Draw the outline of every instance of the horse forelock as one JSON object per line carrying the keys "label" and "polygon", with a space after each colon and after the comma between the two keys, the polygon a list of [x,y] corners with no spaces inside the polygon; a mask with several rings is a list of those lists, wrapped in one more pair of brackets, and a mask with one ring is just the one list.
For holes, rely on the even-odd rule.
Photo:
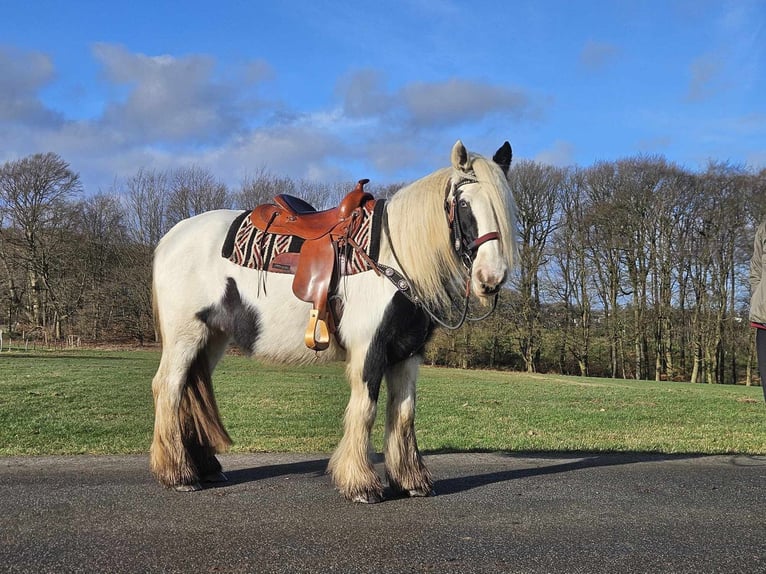
{"label": "horse forelock", "polygon": [[506,179],[502,171],[492,162],[477,154],[470,154],[469,173],[449,168],[441,169],[403,188],[389,200],[389,225],[394,251],[405,272],[415,284],[418,294],[432,305],[446,306],[450,304],[450,296],[463,290],[467,273],[459,260],[454,254],[443,204],[452,180],[469,179],[481,184],[481,189],[492,206],[501,238],[503,253],[510,268],[515,263],[517,250],[515,233],[516,225],[516,207]]}

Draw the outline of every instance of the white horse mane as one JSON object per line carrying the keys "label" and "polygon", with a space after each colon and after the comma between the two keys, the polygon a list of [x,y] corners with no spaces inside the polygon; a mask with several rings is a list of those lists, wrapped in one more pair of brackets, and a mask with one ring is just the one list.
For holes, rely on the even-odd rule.
{"label": "white horse mane", "polygon": [[[493,162],[477,154],[470,154],[468,166],[474,173],[465,173],[452,168],[443,168],[401,189],[390,199],[387,206],[391,241],[395,255],[407,276],[412,280],[416,293],[430,305],[446,308],[450,305],[452,296],[463,295],[468,274],[462,264],[456,256],[450,240],[450,232],[444,209],[444,203],[451,177],[471,179],[481,184],[481,193],[485,194],[493,207],[501,238],[502,250],[509,267],[513,266],[517,257],[517,251],[515,231],[516,207],[505,176],[500,168]],[[385,245],[390,252],[391,246]]]}

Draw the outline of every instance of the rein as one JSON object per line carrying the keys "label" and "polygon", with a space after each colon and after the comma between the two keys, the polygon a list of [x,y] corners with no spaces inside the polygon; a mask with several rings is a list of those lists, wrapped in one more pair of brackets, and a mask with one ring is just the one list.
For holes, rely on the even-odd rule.
{"label": "rein", "polygon": [[[499,296],[499,292],[495,294],[491,310],[479,317],[468,317],[468,311],[470,300],[470,286],[473,264],[477,250],[483,244],[492,240],[499,240],[499,232],[489,232],[471,241],[465,238],[460,225],[459,211],[456,207],[460,194],[459,188],[466,184],[475,182],[475,179],[463,178],[459,182],[448,187],[445,194],[445,214],[454,238],[453,247],[468,274],[465,287],[463,307],[460,318],[456,324],[450,324],[435,314],[414,291],[412,280],[407,276],[395,250],[391,237],[387,209],[384,210],[382,226],[395,261],[402,273],[393,268],[379,263],[375,264],[385,277],[391,281],[399,291],[413,303],[423,309],[434,322],[449,330],[457,330],[467,321],[479,321],[488,317],[495,311]],[[452,200],[448,201],[450,191],[452,191]]]}

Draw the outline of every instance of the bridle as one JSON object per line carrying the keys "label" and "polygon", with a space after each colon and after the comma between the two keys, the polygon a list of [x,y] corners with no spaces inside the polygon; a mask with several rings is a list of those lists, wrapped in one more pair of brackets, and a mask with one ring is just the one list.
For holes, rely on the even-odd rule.
{"label": "bridle", "polygon": [[462,192],[461,187],[477,181],[468,177],[465,177],[448,187],[445,195],[444,208],[450,230],[453,248],[466,269],[470,271],[479,247],[486,242],[493,240],[499,240],[499,232],[489,232],[471,240],[465,235],[460,217],[459,205],[461,201]]}
{"label": "bridle", "polygon": [[480,246],[488,241],[501,239],[498,232],[489,232],[473,239],[467,238],[462,226],[460,216],[459,204],[462,193],[461,187],[476,182],[475,174],[464,174],[466,176],[456,182],[451,179],[445,193],[444,210],[450,230],[452,245],[467,272],[467,276],[464,294],[464,301],[460,319],[454,324],[450,324],[436,315],[414,291],[412,287],[413,282],[408,277],[397,255],[392,242],[388,222],[388,211],[384,211],[383,226],[393,257],[401,271],[378,263],[376,267],[395,285],[398,291],[407,297],[410,301],[423,309],[434,322],[449,330],[455,330],[461,327],[466,321],[479,321],[485,319],[495,311],[497,304],[499,292],[495,294],[491,309],[483,315],[478,317],[468,317],[468,311],[470,296],[470,286],[473,264]]}

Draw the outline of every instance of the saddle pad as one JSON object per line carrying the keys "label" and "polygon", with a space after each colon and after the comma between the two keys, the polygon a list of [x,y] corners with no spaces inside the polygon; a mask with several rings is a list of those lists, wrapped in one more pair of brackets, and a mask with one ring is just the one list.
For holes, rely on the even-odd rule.
{"label": "saddle pad", "polygon": [[[253,269],[284,273],[294,273],[294,266],[280,265],[279,260],[290,260],[279,256],[289,253],[299,253],[304,240],[298,237],[264,232],[256,228],[249,217],[250,211],[245,211],[232,222],[222,249],[222,256],[238,265]],[[379,252],[382,218],[385,200],[366,203],[362,210],[362,219],[355,234],[352,238],[373,261],[377,261]],[[339,256],[341,273],[345,275],[360,273],[371,269],[364,257],[357,251],[348,246]]]}

